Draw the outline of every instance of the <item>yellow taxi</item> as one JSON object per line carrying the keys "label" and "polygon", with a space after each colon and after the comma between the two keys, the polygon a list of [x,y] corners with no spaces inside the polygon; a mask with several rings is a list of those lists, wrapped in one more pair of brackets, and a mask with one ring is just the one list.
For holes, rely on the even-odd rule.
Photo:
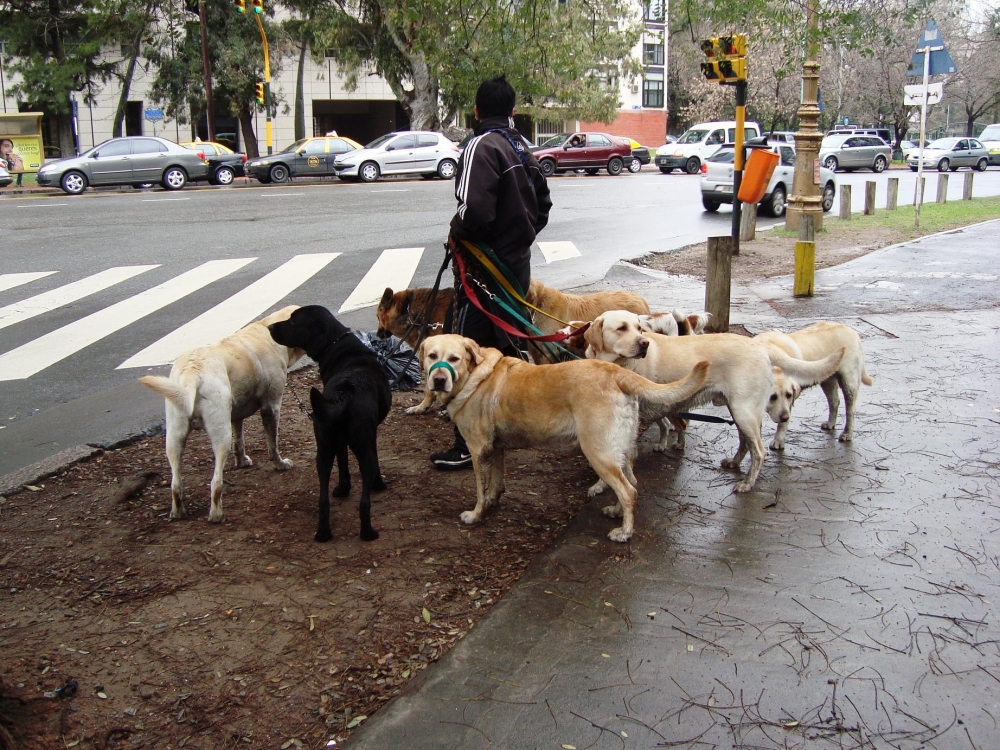
{"label": "yellow taxi", "polygon": [[210,164],[207,179],[211,184],[222,185],[230,185],[236,176],[244,176],[245,172],[244,167],[247,158],[245,154],[235,152],[223,144],[209,141],[181,142],[179,145],[192,150],[204,153],[206,161]]}

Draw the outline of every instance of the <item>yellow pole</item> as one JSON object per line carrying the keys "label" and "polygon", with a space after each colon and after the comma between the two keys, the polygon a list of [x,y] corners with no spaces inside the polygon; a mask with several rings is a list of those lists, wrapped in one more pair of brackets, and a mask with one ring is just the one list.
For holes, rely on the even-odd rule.
{"label": "yellow pole", "polygon": [[266,115],[266,137],[267,153],[272,155],[273,149],[271,105],[269,55],[269,51],[267,39],[263,25],[260,18],[260,14],[254,13],[261,34],[263,47],[264,61],[264,77],[265,99],[264,103]]}

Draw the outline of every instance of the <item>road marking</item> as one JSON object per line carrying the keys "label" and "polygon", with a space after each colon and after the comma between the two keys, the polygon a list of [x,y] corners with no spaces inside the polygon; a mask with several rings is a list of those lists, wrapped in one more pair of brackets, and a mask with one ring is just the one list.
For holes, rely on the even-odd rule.
{"label": "road marking", "polygon": [[556,241],[554,242],[539,242],[537,243],[546,260],[546,263],[550,263],[560,260],[581,256],[580,252],[573,242],[569,241]]}
{"label": "road marking", "polygon": [[55,270],[50,272],[30,272],[20,273],[0,274],[0,292],[13,288],[56,273]]}
{"label": "road marking", "polygon": [[402,248],[400,249],[388,249],[383,252],[338,311],[342,313],[377,304],[380,300],[386,287],[390,287],[395,290],[407,288],[422,256],[424,248]]}
{"label": "road marking", "polygon": [[114,267],[71,283],[34,296],[0,309],[0,330],[31,318],[67,305],[159,266],[159,265]]}
{"label": "road marking", "polygon": [[381,190],[371,190],[370,193],[380,193],[401,192],[409,192],[409,189],[383,189]]}
{"label": "road marking", "polygon": [[45,207],[62,206],[66,206],[70,204],[66,203],[59,203],[55,204],[47,203],[38,203],[40,204],[28,205],[17,205],[14,207],[21,208],[30,208]]}
{"label": "road marking", "polygon": [[116,369],[153,366],[171,363],[182,353],[196,347],[212,344],[262,316],[263,312],[286,296],[340,255],[340,253],[298,255],[209,310],[168,334],[120,364]]}
{"label": "road marking", "polygon": [[282,197],[297,196],[301,196],[305,193],[281,193],[279,194],[259,194],[259,197]]}
{"label": "road marking", "polygon": [[146,199],[142,199],[142,202],[153,202],[176,201],[185,201],[191,199],[187,197],[177,197],[175,198],[162,198]]}
{"label": "road marking", "polygon": [[101,310],[27,343],[0,356],[0,381],[23,380],[87,347],[97,341],[241,268],[257,259],[253,258],[234,259],[209,261],[159,285]]}

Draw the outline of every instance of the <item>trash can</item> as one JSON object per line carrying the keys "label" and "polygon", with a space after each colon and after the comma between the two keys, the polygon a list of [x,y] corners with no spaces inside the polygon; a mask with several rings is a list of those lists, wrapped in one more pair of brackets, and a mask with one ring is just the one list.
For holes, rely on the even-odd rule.
{"label": "trash can", "polygon": [[770,179],[780,159],[779,155],[772,151],[759,148],[753,148],[748,157],[737,198],[741,202],[751,204],[758,204],[763,198]]}

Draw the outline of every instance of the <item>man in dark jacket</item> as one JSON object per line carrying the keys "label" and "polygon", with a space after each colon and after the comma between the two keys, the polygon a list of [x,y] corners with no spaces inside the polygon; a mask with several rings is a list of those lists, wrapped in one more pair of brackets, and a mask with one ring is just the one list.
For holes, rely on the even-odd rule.
{"label": "man in dark jacket", "polygon": [[[477,122],[476,136],[469,141],[460,159],[455,180],[458,209],[450,224],[449,245],[455,252],[463,252],[462,239],[488,245],[511,272],[526,293],[530,282],[531,246],[538,232],[546,225],[552,204],[546,180],[524,141],[514,128],[512,119],[516,96],[513,88],[502,75],[484,81],[477,90],[474,113]],[[464,287],[471,281],[459,278],[456,267],[456,300],[444,330],[471,338],[481,345],[496,348],[511,356],[521,356],[523,344],[500,329],[469,300]],[[448,451],[430,456],[436,467],[442,469],[471,468],[471,456],[457,428],[455,446]],[[476,289],[478,299],[487,307],[490,301],[481,290]],[[516,326],[500,309],[489,310]],[[478,279],[494,289],[489,279]]]}

